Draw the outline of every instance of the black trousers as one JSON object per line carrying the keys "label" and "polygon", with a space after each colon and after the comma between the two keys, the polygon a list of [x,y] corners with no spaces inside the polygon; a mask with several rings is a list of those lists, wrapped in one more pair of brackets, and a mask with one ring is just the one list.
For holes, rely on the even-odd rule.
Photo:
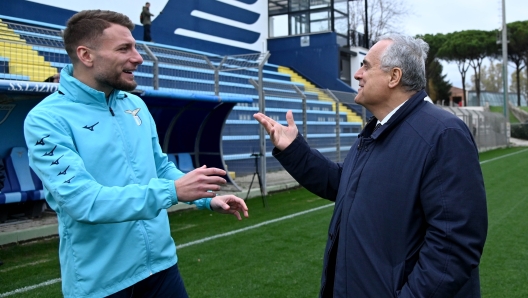
{"label": "black trousers", "polygon": [[155,297],[164,298],[188,298],[188,296],[183,281],[179,272],[177,264],[167,269],[152,275],[145,279],[123,290],[109,296],[106,298],[157,298]]}
{"label": "black trousers", "polygon": [[144,26],[143,24],[144,30],[144,36],[143,40],[148,42],[152,41],[151,34],[151,25],[149,24],[145,24]]}

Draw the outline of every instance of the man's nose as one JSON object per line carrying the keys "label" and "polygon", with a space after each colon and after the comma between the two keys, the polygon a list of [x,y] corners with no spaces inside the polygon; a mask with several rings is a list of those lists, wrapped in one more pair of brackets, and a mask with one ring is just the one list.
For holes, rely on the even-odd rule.
{"label": "man's nose", "polygon": [[358,69],[354,75],[354,79],[358,80],[358,81],[360,80],[362,76],[362,71],[360,67],[359,71]]}
{"label": "man's nose", "polygon": [[139,53],[135,47],[133,50],[134,54],[132,58],[130,59],[135,63],[141,64],[143,63],[143,59],[141,55]]}

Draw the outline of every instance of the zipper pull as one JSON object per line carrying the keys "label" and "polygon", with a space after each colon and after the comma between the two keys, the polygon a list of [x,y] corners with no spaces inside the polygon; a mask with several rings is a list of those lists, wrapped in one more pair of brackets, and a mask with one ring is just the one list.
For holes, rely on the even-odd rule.
{"label": "zipper pull", "polygon": [[112,116],[116,116],[115,115],[111,107],[109,107],[109,110]]}

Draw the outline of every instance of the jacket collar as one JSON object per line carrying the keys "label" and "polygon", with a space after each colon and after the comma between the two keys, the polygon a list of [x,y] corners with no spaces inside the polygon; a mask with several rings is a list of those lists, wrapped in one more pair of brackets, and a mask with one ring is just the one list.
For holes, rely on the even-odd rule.
{"label": "jacket collar", "polygon": [[358,137],[366,137],[372,135],[372,139],[376,139],[381,135],[390,131],[395,128],[398,124],[406,119],[408,115],[412,113],[417,108],[424,104],[431,104],[428,102],[424,101],[424,99],[427,95],[424,89],[415,94],[400,107],[394,115],[392,115],[388,121],[373,133],[372,132],[377,123],[378,119],[373,116],[370,118],[362,131]]}
{"label": "jacket collar", "polygon": [[[104,92],[99,91],[92,88],[83,83],[74,77],[73,76],[73,64],[69,64],[61,70],[60,77],[60,82],[59,91],[65,94],[70,96],[70,100],[77,102],[86,104],[91,105],[97,105],[108,106],[107,100]],[[125,97],[127,97],[125,93],[119,90],[114,89],[109,96],[108,103],[114,99],[122,99]]]}

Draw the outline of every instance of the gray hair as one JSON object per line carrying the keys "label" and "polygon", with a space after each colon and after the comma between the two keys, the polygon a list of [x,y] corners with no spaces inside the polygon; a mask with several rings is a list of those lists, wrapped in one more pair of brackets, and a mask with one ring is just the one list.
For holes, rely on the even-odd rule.
{"label": "gray hair", "polygon": [[385,35],[379,38],[378,41],[385,40],[391,40],[392,42],[385,50],[380,59],[381,65],[381,69],[384,71],[388,71],[396,67],[400,68],[402,71],[402,77],[401,82],[406,91],[419,91],[425,88],[426,84],[425,66],[425,62],[429,48],[429,46],[424,40],[407,36],[395,34]]}

